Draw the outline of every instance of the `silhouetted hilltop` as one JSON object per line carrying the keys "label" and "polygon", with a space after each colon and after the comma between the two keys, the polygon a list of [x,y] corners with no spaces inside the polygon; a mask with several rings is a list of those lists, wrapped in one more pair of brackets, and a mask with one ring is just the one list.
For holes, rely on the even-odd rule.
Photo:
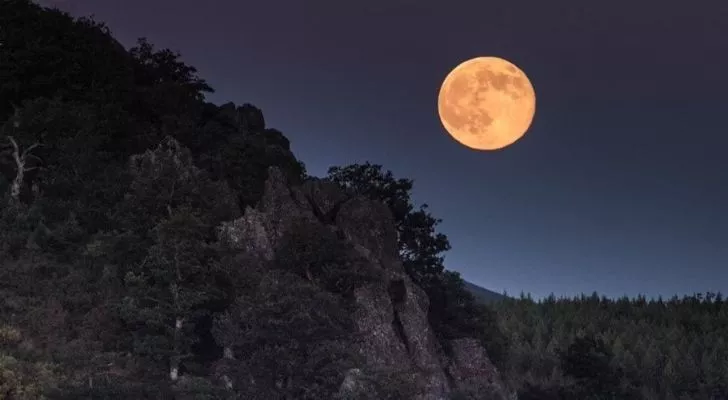
{"label": "silhouetted hilltop", "polygon": [[489,304],[500,301],[506,299],[506,296],[484,288],[467,281],[464,281],[464,285],[467,291],[471,293],[475,298],[479,302],[483,304]]}

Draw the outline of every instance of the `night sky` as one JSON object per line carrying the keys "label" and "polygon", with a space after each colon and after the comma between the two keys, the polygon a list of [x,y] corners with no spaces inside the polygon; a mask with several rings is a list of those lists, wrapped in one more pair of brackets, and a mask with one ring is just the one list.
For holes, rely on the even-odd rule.
{"label": "night sky", "polygon": [[[75,16],[95,14],[126,47],[143,35],[156,45],[177,50],[217,91],[207,99],[216,103],[251,103],[261,108],[269,126],[280,130],[291,140],[293,149],[312,175],[324,175],[329,166],[371,161],[415,182],[415,201],[427,203],[454,247],[446,255],[446,266],[474,283],[499,292],[568,295],[596,292],[610,296],[646,294],[668,296],[708,291],[728,292],[728,132],[728,1],[624,0],[602,2],[578,0],[539,1],[431,0],[215,0],[68,0],[55,2]],[[479,56],[498,56],[513,62],[528,74],[537,94],[536,116],[530,130],[520,141],[502,151],[482,152],[467,149],[448,136],[438,120],[436,101],[441,82],[450,70],[464,60]]]}

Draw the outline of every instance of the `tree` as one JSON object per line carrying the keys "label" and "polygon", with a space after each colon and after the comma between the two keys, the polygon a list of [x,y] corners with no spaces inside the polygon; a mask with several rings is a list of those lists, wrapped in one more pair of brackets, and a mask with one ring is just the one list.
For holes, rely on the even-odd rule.
{"label": "tree", "polygon": [[203,171],[196,167],[192,153],[172,137],[167,137],[153,150],[131,157],[128,170],[133,179],[123,201],[119,203],[114,215],[120,227],[125,230],[143,236],[162,220],[170,217],[171,211],[181,207],[189,207],[196,216],[211,226],[221,222],[234,219],[239,214],[233,194],[225,182],[214,181]]}
{"label": "tree", "polygon": [[111,37],[108,27],[86,18],[73,19],[66,12],[43,8],[29,0],[3,0],[0,4],[0,74],[3,78],[0,84],[0,121],[4,121],[13,111],[12,104],[19,105],[28,100],[40,98],[57,98],[69,101],[91,101],[103,99],[107,102],[115,98],[123,98],[133,86],[132,60],[122,45]]}
{"label": "tree", "polygon": [[[226,297],[216,284],[216,278],[225,271],[220,271],[219,253],[213,230],[222,220],[232,219],[237,213],[234,199],[224,183],[212,181],[195,166],[189,151],[172,138],[167,138],[154,150],[131,158],[130,173],[134,177],[124,201],[116,214],[121,227],[128,232],[126,241],[134,246],[135,252],[124,252],[125,260],[118,260],[128,293],[120,305],[120,313],[133,333],[135,353],[157,363],[169,363],[169,376],[173,382],[178,378],[182,361],[192,356],[192,345],[199,339],[194,330],[200,319],[210,311],[205,306]],[[111,239],[112,243],[118,239],[118,235]]]}
{"label": "tree", "polygon": [[187,210],[182,209],[154,228],[156,234],[155,245],[150,249],[148,258],[139,266],[127,272],[125,279],[129,293],[123,300],[121,307],[122,315],[133,333],[135,340],[134,346],[137,354],[159,362],[169,362],[169,378],[176,382],[182,361],[192,356],[191,347],[196,338],[193,332],[196,321],[204,311],[203,306],[216,296],[220,296],[214,285],[214,248],[205,242],[209,228]]}
{"label": "tree", "polygon": [[8,135],[7,138],[12,147],[12,157],[15,164],[15,176],[12,182],[10,192],[11,198],[18,203],[20,199],[21,188],[25,182],[26,173],[38,168],[37,166],[31,166],[27,163],[32,159],[37,159],[37,157],[30,153],[33,149],[39,146],[39,143],[34,143],[21,150],[21,148],[13,136]]}
{"label": "tree", "polygon": [[[18,109],[18,113],[6,125],[13,124],[12,137],[20,148],[16,157],[15,145],[8,146],[8,155],[14,155],[0,160],[6,180],[15,181],[19,199],[28,204],[33,203],[43,210],[45,224],[52,229],[54,224],[66,222],[70,214],[75,214],[81,227],[91,233],[109,225],[107,210],[119,201],[125,187],[123,176],[128,155],[114,147],[114,142],[128,127],[128,115],[117,108],[102,104],[95,105],[41,98],[24,102]],[[30,155],[28,150],[32,144],[37,144]]]}
{"label": "tree", "polygon": [[[167,49],[156,50],[145,38],[141,38],[129,52],[132,62],[134,81],[132,97],[135,102],[127,103],[127,107],[138,120],[146,123],[146,129],[139,132],[149,136],[152,141],[156,141],[165,136],[173,136],[184,142],[195,136],[202,112],[205,93],[215,92],[204,80],[198,77],[196,68],[186,64],[180,60],[180,54]],[[142,150],[152,143],[146,142],[143,134],[139,136],[139,147],[133,151]]]}
{"label": "tree", "polygon": [[354,164],[343,167],[331,167],[328,172],[328,179],[339,185],[346,190],[358,195],[382,202],[387,205],[392,213],[398,234],[398,244],[404,267],[416,283],[424,287],[430,283],[438,280],[444,269],[442,253],[450,249],[449,242],[444,234],[436,232],[436,227],[441,221],[430,214],[427,210],[428,206],[424,203],[417,210],[411,201],[412,180],[395,178],[391,171],[383,171],[382,166],[368,163]]}
{"label": "tree", "polygon": [[613,399],[620,398],[619,387],[619,377],[610,366],[612,355],[602,339],[591,336],[576,337],[572,344],[561,355],[561,368],[566,376],[574,378],[576,382],[572,390],[576,398],[601,399]]}
{"label": "tree", "polygon": [[216,316],[214,332],[218,340],[230,349],[225,372],[230,384],[242,397],[252,399],[311,399],[330,398],[337,390],[346,369],[354,366],[357,359],[351,348],[346,346],[342,339],[349,336],[354,330],[351,311],[340,297],[322,290],[304,278],[286,271],[268,268],[249,272],[248,281],[254,282],[247,291],[241,293],[229,310]]}

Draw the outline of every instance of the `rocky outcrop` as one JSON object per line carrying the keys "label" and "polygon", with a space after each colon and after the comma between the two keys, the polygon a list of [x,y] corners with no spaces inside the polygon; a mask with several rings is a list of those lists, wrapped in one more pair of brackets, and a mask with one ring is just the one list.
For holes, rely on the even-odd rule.
{"label": "rocky outcrop", "polygon": [[356,305],[354,319],[363,339],[351,342],[366,362],[361,368],[348,371],[341,387],[342,398],[365,398],[358,395],[371,389],[363,380],[363,370],[397,370],[406,375],[413,388],[409,393],[411,399],[424,400],[446,399],[454,391],[471,394],[479,399],[506,399],[507,395],[498,373],[488,359],[484,349],[474,340],[464,339],[453,341],[451,356],[444,355],[428,322],[429,301],[424,291],[413,283],[406,273],[399,259],[396,232],[390,212],[384,204],[343,193],[336,185],[320,180],[309,181],[298,187],[290,187],[281,171],[270,167],[263,197],[256,208],[248,208],[242,217],[223,225],[220,236],[236,249],[269,260],[274,257],[276,247],[288,229],[295,224],[321,224],[336,232],[341,238],[350,242],[357,253],[367,261],[369,267],[381,274],[381,279],[355,289],[353,298]]}
{"label": "rocky outcrop", "polygon": [[261,110],[253,105],[247,103],[237,107],[232,101],[219,106],[219,112],[229,120],[234,122],[236,124],[237,128],[246,133],[255,133],[263,131],[265,128],[265,120]]}

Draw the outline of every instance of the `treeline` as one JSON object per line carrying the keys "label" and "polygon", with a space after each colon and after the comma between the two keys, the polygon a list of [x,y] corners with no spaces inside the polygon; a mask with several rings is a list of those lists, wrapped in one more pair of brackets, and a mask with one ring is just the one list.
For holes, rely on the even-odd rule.
{"label": "treeline", "polygon": [[508,299],[495,305],[501,328],[511,340],[505,373],[513,386],[521,389],[521,400],[578,398],[585,399],[728,399],[728,303],[721,294],[707,293],[681,298],[647,300],[643,295],[636,298],[607,299],[596,294],[569,299],[557,299],[553,297],[537,302],[523,296],[519,299]]}

